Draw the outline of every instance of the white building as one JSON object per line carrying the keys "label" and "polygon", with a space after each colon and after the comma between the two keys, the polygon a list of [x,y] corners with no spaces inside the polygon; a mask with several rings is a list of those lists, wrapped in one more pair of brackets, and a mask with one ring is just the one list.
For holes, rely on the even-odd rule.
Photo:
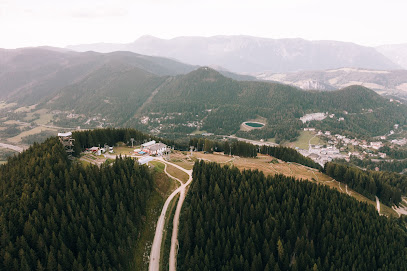
{"label": "white building", "polygon": [[[161,155],[167,150],[167,146],[164,144],[160,142],[161,143],[157,143],[146,145],[148,146],[143,146],[143,147],[142,151],[145,152],[150,155]],[[144,143],[143,145],[145,145]]]}

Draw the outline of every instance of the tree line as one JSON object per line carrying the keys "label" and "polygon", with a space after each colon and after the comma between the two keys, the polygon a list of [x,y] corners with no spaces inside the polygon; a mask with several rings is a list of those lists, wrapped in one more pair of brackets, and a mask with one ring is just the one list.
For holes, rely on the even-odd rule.
{"label": "tree line", "polygon": [[340,182],[347,184],[350,188],[372,200],[375,200],[375,195],[385,204],[391,206],[394,204],[398,205],[401,201],[401,196],[407,194],[407,176],[401,175],[396,173],[388,172],[367,171],[354,167],[349,166],[347,165],[330,162],[325,164],[324,173]]}
{"label": "tree line", "polygon": [[123,142],[126,144],[131,146],[131,138],[135,139],[134,140],[134,145],[138,145],[143,143],[147,141],[153,140],[160,141],[170,146],[174,146],[176,145],[174,141],[161,138],[147,134],[131,128],[107,128],[103,129],[97,129],[81,131],[76,131],[71,134],[74,140],[74,155],[78,156],[81,152],[87,148],[100,145],[102,148],[106,144],[110,146],[114,146],[117,142]]}
{"label": "tree line", "polygon": [[304,156],[297,151],[293,149],[288,147],[276,146],[275,147],[271,146],[261,146],[260,149],[260,153],[270,155],[284,161],[289,162],[293,162],[297,163],[320,170],[322,170],[322,166],[315,162],[311,159],[307,157]]}
{"label": "tree line", "polygon": [[236,168],[222,167],[218,164],[201,162],[194,164],[193,176],[194,180],[186,197],[181,216],[179,240],[178,270],[401,270],[407,270],[407,234],[404,222],[379,216],[373,206],[360,202],[349,196],[324,186],[279,175],[265,177],[263,173],[258,171],[240,171]]}
{"label": "tree line", "polygon": [[401,160],[395,160],[391,159],[376,161],[372,161],[372,159],[364,159],[362,160],[356,157],[352,156],[351,155],[349,162],[348,162],[343,159],[338,159],[334,160],[334,161],[339,163],[351,165],[367,169],[368,170],[374,170],[377,168],[381,171],[386,171],[398,173],[402,173],[403,171],[407,169],[407,159]]}

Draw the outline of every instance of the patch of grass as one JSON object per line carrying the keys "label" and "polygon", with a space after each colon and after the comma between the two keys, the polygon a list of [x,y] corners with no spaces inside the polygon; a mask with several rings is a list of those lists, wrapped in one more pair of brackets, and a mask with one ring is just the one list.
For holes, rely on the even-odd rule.
{"label": "patch of grass", "polygon": [[170,165],[167,165],[167,171],[170,175],[179,179],[184,183],[188,181],[189,177],[186,173],[175,167]]}
{"label": "patch of grass", "polygon": [[167,217],[164,229],[163,239],[164,241],[162,245],[160,258],[161,258],[160,270],[168,270],[169,268],[169,256],[170,252],[172,235],[173,227],[173,222],[175,214],[177,204],[179,200],[179,194],[177,194],[171,202],[167,211],[166,217]]}
{"label": "patch of grass", "polygon": [[391,208],[386,205],[385,205],[381,203],[380,204],[381,214],[386,216],[389,217],[396,217],[397,219],[398,215],[396,211],[395,211]]}
{"label": "patch of grass", "polygon": [[309,143],[316,145],[320,144],[324,144],[324,141],[322,140],[317,136],[316,137],[314,133],[307,131],[301,131],[301,133],[297,140],[293,142],[288,144],[289,145],[294,147],[298,147],[302,149],[308,149],[309,147]]}
{"label": "patch of grass", "polygon": [[194,131],[190,134],[193,135],[199,135],[203,133],[207,133],[207,131],[205,130],[198,130],[198,129]]}
{"label": "patch of grass", "polygon": [[38,104],[33,104],[35,105],[21,107],[14,110],[15,113],[26,112],[31,112],[29,111],[34,110],[37,105]]}
{"label": "patch of grass", "polygon": [[153,161],[149,162],[149,163],[154,166],[154,170],[159,173],[164,173],[164,171],[165,165],[163,163],[156,161]]}
{"label": "patch of grass", "polygon": [[134,149],[136,149],[136,147],[133,147],[122,146],[118,147],[115,147],[113,148],[114,154],[118,155],[121,154],[122,156],[126,155],[128,156],[134,153]]}
{"label": "patch of grass", "polygon": [[176,162],[170,161],[173,163],[177,165],[182,167],[183,168],[187,170],[191,170],[193,168],[194,162],[189,162],[181,160],[182,161],[174,161]]}

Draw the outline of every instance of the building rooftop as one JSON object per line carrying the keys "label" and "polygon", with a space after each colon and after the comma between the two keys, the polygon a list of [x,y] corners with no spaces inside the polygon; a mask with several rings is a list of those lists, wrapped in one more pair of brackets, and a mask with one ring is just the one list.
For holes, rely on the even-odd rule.
{"label": "building rooftop", "polygon": [[166,148],[166,145],[162,143],[157,143],[148,147],[145,148],[149,150],[152,152],[159,150],[163,148]]}
{"label": "building rooftop", "polygon": [[156,144],[156,141],[155,140],[142,144],[143,147],[146,147]]}
{"label": "building rooftop", "polygon": [[61,137],[67,137],[72,136],[72,132],[67,132],[65,133],[58,133],[58,136]]}

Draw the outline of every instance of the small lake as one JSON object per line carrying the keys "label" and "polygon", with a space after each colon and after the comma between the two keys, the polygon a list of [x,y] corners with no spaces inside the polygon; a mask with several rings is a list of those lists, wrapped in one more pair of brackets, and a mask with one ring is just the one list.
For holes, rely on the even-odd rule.
{"label": "small lake", "polygon": [[245,126],[246,125],[250,127],[256,128],[260,128],[264,126],[264,124],[255,122],[245,122]]}

